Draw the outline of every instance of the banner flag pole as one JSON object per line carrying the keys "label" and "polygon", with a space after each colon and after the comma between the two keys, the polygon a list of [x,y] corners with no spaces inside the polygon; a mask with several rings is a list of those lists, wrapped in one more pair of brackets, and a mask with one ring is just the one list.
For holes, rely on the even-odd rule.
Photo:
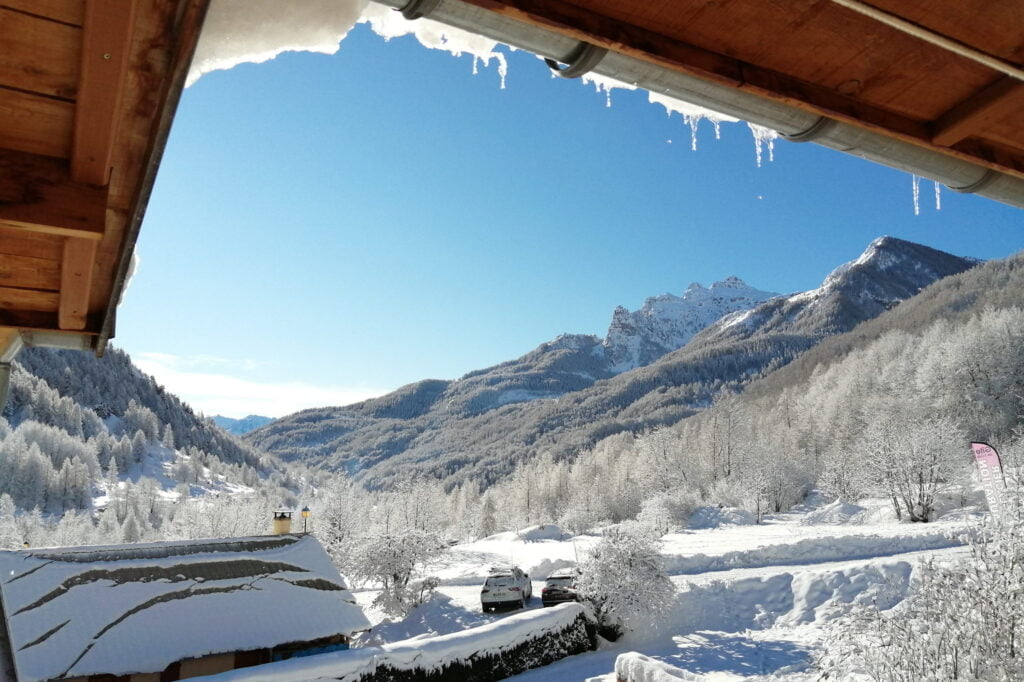
{"label": "banner flag pole", "polygon": [[995,448],[985,442],[972,442],[971,446],[979,472],[979,478],[985,493],[991,515],[997,522],[1004,522],[1006,513],[1005,504],[1005,479],[1000,458]]}

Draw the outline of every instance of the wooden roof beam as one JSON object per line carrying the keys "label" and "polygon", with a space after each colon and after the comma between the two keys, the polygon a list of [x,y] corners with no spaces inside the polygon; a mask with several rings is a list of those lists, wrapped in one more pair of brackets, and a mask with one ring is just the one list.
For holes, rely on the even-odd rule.
{"label": "wooden roof beam", "polygon": [[0,150],[0,226],[99,241],[104,234],[108,193],[107,189],[71,181],[67,161],[24,152]]}
{"label": "wooden roof beam", "polygon": [[81,66],[72,144],[71,167],[71,178],[75,181],[101,186],[108,184],[117,119],[129,57],[134,21],[135,0],[86,0]]}
{"label": "wooden roof beam", "polygon": [[986,126],[1005,117],[1011,113],[1024,111],[1024,83],[1006,75],[959,103],[934,122],[932,140],[935,144],[949,147],[971,136],[984,137],[984,130]]}
{"label": "wooden roof beam", "polygon": [[64,244],[61,271],[61,283],[58,314],[58,324],[61,330],[82,330],[86,328],[89,309],[89,303],[97,250],[97,243],[93,240],[70,238]]}

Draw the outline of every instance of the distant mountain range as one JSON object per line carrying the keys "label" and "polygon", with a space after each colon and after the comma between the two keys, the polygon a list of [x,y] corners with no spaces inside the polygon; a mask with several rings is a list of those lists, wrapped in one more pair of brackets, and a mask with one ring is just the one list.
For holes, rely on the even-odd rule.
{"label": "distant mountain range", "polygon": [[256,415],[249,415],[240,419],[232,418],[219,415],[212,416],[213,422],[226,431],[236,435],[242,435],[265,425],[273,421],[273,418]]}
{"label": "distant mountain range", "polygon": [[394,477],[411,473],[456,480],[473,477],[486,483],[510,471],[517,462],[543,454],[564,458],[610,435],[674,423],[711,403],[720,392],[740,390],[746,383],[784,365],[825,338],[846,332],[940,279],[967,270],[979,262],[885,236],[872,242],[858,258],[835,269],[816,290],[783,296],[753,289],[734,276],[705,288],[692,284],[682,296],[664,295],[648,299],[638,312],[616,308],[606,339],[585,335],[564,335],[515,360],[470,373],[456,381],[428,380],[405,386],[388,395],[346,407],[307,410],[277,420],[245,436],[250,443],[287,459],[299,459],[354,474],[372,485],[385,484]]}

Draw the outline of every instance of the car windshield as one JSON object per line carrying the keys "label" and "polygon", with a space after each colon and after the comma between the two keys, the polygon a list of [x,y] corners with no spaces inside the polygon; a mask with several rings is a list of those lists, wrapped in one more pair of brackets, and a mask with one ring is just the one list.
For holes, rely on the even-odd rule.
{"label": "car windshield", "polygon": [[573,579],[569,577],[556,577],[554,578],[549,578],[547,581],[547,587],[571,587],[573,583]]}
{"label": "car windshield", "polygon": [[485,585],[488,587],[507,587],[515,584],[513,578],[510,576],[495,576],[487,579]]}

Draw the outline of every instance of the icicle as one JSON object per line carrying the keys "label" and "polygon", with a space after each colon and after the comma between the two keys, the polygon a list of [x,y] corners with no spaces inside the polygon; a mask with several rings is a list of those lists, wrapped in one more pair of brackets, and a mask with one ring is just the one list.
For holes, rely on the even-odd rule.
{"label": "icicle", "polygon": [[720,127],[721,121],[718,119],[712,118],[711,121],[713,125],[715,133],[715,139],[720,141]]}
{"label": "icicle", "polygon": [[472,73],[474,76],[478,75],[478,69],[479,57],[473,54],[472,61]]}
{"label": "icicle", "polygon": [[602,75],[592,72],[582,75],[583,83],[593,84],[597,92],[604,92],[606,96],[606,107],[610,108],[612,105],[612,90],[616,89],[633,90],[637,89],[637,85],[627,83]]}
{"label": "icicle", "polygon": [[914,211],[914,215],[917,216],[920,214],[919,198],[920,190],[920,177],[912,173],[912,191]]}
{"label": "icicle", "polygon": [[684,114],[684,122],[690,127],[691,133],[691,151],[697,151],[697,132],[699,123],[702,118],[700,115],[696,115]]}
{"label": "icicle", "polygon": [[763,147],[767,147],[769,163],[774,161],[774,140],[778,137],[778,133],[771,129],[748,122],[746,122],[754,138],[757,168],[762,166],[763,151]]}
{"label": "icicle", "polygon": [[935,204],[936,211],[941,211],[941,184],[935,180],[934,184]]}

